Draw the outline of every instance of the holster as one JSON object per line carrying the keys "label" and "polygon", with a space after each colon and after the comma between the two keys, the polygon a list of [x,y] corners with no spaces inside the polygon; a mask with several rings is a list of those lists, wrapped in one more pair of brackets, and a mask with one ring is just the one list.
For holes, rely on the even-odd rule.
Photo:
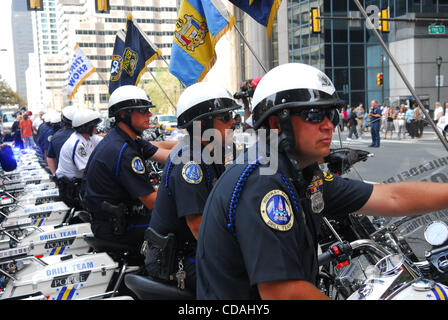
{"label": "holster", "polygon": [[122,235],[125,233],[127,224],[126,217],[128,214],[128,210],[127,206],[123,203],[117,205],[113,205],[105,201],[103,201],[101,205],[101,210],[106,213],[110,214],[110,220],[112,223],[113,233],[116,235]]}
{"label": "holster", "polygon": [[162,236],[153,229],[149,227],[145,230],[144,239],[145,241],[142,248],[144,256],[148,253],[152,257],[147,257],[150,262],[150,266],[146,265],[149,267],[151,275],[163,280],[173,280],[173,276],[177,269],[177,258],[176,253],[177,249],[176,240],[176,236],[172,233],[170,233],[166,236]]}
{"label": "holster", "polygon": [[57,183],[60,193],[62,200],[70,207],[81,208],[80,191],[81,181],[83,180],[76,178],[71,179],[67,177],[62,177],[57,179]]}

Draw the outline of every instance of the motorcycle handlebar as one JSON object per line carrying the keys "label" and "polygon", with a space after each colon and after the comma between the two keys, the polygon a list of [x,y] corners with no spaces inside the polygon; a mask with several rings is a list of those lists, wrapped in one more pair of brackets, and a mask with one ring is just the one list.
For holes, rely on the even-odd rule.
{"label": "motorcycle handlebar", "polygon": [[[372,240],[366,239],[358,240],[348,243],[352,250],[360,248],[370,249],[382,258],[391,254],[389,251],[379,244]],[[331,248],[326,251],[318,256],[318,265],[320,266],[324,265],[328,263],[337,257],[337,256],[332,253]]]}

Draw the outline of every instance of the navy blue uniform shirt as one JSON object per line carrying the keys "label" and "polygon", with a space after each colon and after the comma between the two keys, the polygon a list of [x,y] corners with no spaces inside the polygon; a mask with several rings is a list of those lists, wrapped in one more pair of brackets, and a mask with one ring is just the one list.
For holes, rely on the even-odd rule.
{"label": "navy blue uniform shirt", "polygon": [[316,245],[321,224],[322,216],[343,215],[354,212],[362,207],[370,197],[373,186],[359,181],[350,180],[328,174],[323,181],[323,197],[325,206],[322,212],[318,214],[311,211],[311,205],[308,199],[301,200],[294,186],[287,183],[289,174],[283,154],[279,154],[279,167],[275,175],[260,175],[260,164],[234,164],[223,173],[209,196],[204,211],[200,230],[196,257],[197,273],[197,299],[260,299],[256,284],[264,282],[286,280],[303,280],[316,284],[318,270]]}
{"label": "navy blue uniform shirt", "polygon": [[[96,147],[90,157],[84,173],[82,190],[83,194],[83,204],[88,211],[93,212],[101,212],[101,202],[106,201],[113,205],[117,205],[123,203],[130,205],[134,204],[138,199],[138,197],[153,193],[155,190],[150,180],[140,148],[137,145],[127,134],[118,127],[114,127]],[[159,149],[153,145],[153,152],[147,156],[150,157]]]}
{"label": "navy blue uniform shirt", "polygon": [[[185,217],[189,215],[198,214],[202,214],[207,198],[212,189],[213,185],[225,169],[224,164],[213,164],[207,165],[203,162],[199,163],[194,161],[183,161],[186,163],[174,164],[173,159],[180,150],[176,147],[171,153],[169,158],[165,166],[158,192],[150,223],[150,226],[159,233],[163,235],[170,233],[175,233],[179,247],[186,242],[193,243],[197,243],[186,222]],[[190,153],[190,160],[194,159],[190,148],[186,147],[181,151]]]}
{"label": "navy blue uniform shirt", "polygon": [[47,157],[57,159],[55,160],[59,161],[59,155],[62,147],[65,142],[75,130],[72,128],[65,127],[55,132],[50,142],[48,150]]}

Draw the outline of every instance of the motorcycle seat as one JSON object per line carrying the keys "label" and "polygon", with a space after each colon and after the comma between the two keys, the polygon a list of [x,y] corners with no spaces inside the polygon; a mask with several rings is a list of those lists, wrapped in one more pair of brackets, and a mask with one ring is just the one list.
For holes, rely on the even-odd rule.
{"label": "motorcycle seat", "polygon": [[132,252],[134,252],[136,249],[132,246],[114,242],[102,239],[96,238],[94,236],[88,235],[84,235],[83,237],[84,239],[95,251],[100,252],[112,252],[118,254],[122,254]]}
{"label": "motorcycle seat", "polygon": [[195,300],[195,295],[191,291],[186,289],[182,290],[174,286],[165,284],[155,281],[143,276],[134,274],[127,274],[124,280],[126,285],[139,299],[144,300]]}

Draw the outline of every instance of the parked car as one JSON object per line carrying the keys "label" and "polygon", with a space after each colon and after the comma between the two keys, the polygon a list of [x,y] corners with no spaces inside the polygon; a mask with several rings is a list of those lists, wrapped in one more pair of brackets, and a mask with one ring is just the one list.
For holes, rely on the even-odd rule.
{"label": "parked car", "polygon": [[3,111],[2,125],[3,129],[3,133],[6,135],[10,135],[11,133],[12,126],[16,119],[15,116],[15,112],[13,111]]}
{"label": "parked car", "polygon": [[169,135],[173,130],[177,128],[177,117],[173,115],[157,115],[153,117],[152,122],[161,125],[165,131],[165,133]]}

